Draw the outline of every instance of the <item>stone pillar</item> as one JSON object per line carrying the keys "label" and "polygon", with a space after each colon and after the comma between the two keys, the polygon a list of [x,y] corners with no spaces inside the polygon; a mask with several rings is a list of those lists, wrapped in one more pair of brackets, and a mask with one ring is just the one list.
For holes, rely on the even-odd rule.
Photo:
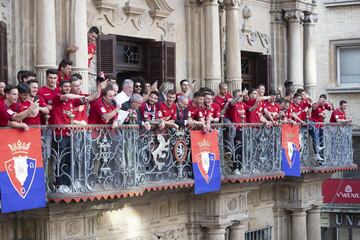
{"label": "stone pillar", "polygon": [[303,36],[301,31],[302,25],[301,27],[301,22],[304,18],[304,12],[297,10],[292,10],[285,13],[285,18],[288,22],[288,80],[293,81],[293,88],[302,88],[304,84],[303,77],[303,54],[302,47]]}
{"label": "stone pillar", "polygon": [[229,90],[231,91],[235,89],[241,89],[242,82],[241,73],[241,62],[240,39],[239,14],[240,8],[239,9],[240,4],[240,0],[225,0],[226,8],[226,81],[228,84]]}
{"label": "stone pillar", "polygon": [[307,232],[306,215],[306,211],[303,209],[299,209],[297,210],[293,210],[291,214],[291,240],[307,240]]}
{"label": "stone pillar", "polygon": [[76,52],[70,53],[70,58],[73,62],[74,66],[73,71],[81,74],[83,78],[82,85],[82,90],[89,93],[88,84],[88,43],[87,36],[88,28],[87,23],[86,0],[71,0],[71,13],[70,36],[70,44],[78,47],[78,50]]}
{"label": "stone pillar", "polygon": [[283,84],[287,79],[286,56],[286,23],[284,20],[284,16],[282,10],[271,10],[271,25],[270,23],[271,30],[272,62],[272,76],[271,89],[277,89],[280,87],[284,88]]}
{"label": "stone pillar", "polygon": [[36,44],[37,48],[36,63],[37,78],[41,86],[46,82],[46,76],[45,71],[49,68],[57,68],[56,63],[56,27],[55,16],[56,18],[55,9],[55,0],[37,0],[37,29]]}
{"label": "stone pillar", "polygon": [[320,213],[321,213],[320,209],[316,208],[312,209],[307,212],[307,239],[316,240],[321,240],[321,229],[320,220],[321,222]]}
{"label": "stone pillar", "polygon": [[207,239],[210,240],[225,240],[226,230],[226,228],[230,225],[212,224],[210,225],[206,225],[204,226],[208,229],[207,234]]}
{"label": "stone pillar", "polygon": [[218,89],[218,85],[221,81],[221,67],[220,44],[219,14],[218,1],[216,0],[204,0],[205,26],[204,25],[205,39],[205,86],[215,90]]}
{"label": "stone pillar", "polygon": [[315,37],[315,24],[318,19],[316,14],[310,13],[305,13],[304,30],[304,84],[306,90],[313,99],[316,97],[314,91],[317,84],[316,60]]}
{"label": "stone pillar", "polygon": [[247,229],[247,223],[243,222],[233,224],[230,228],[230,235],[229,240],[245,240],[245,232]]}

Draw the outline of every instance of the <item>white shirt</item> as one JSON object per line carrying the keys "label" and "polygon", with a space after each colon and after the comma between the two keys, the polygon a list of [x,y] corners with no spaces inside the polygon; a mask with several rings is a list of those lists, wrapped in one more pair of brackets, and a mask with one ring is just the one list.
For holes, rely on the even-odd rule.
{"label": "white shirt", "polygon": [[122,105],[124,102],[129,101],[130,97],[129,95],[128,97],[124,91],[121,91],[120,93],[115,96],[115,98],[114,98],[117,104],[118,105]]}

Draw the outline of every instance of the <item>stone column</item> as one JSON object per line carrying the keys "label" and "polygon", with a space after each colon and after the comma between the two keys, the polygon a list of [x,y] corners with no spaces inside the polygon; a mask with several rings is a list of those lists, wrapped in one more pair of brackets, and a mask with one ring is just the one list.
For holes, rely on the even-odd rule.
{"label": "stone column", "polygon": [[306,215],[306,211],[303,209],[296,209],[298,210],[293,210],[291,214],[291,240],[307,240],[307,232]]}
{"label": "stone column", "polygon": [[224,228],[218,227],[220,228],[209,228],[208,233],[208,240],[225,240],[226,229]]}
{"label": "stone column", "polygon": [[70,37],[70,44],[78,47],[78,50],[75,52],[70,54],[70,58],[73,62],[74,66],[73,71],[81,74],[83,78],[82,85],[82,91],[89,92],[88,85],[88,43],[87,36],[88,28],[87,23],[86,0],[71,0],[71,14]]}
{"label": "stone column", "polygon": [[316,208],[312,209],[307,212],[307,239],[316,240],[321,240],[321,227],[320,223],[321,219],[320,214],[321,213],[320,209]]}
{"label": "stone column", "polygon": [[293,81],[293,88],[302,88],[304,84],[303,77],[303,57],[302,44],[303,38],[301,30],[301,22],[304,18],[304,12],[297,10],[293,10],[285,12],[285,18],[288,22],[288,64],[288,80]]}
{"label": "stone column", "polygon": [[239,14],[240,8],[239,9],[240,4],[240,0],[225,0],[226,8],[226,81],[228,84],[230,92],[235,89],[241,89],[242,82],[241,73],[241,62],[240,39]]}
{"label": "stone column", "polygon": [[56,27],[55,16],[56,18],[55,9],[55,0],[37,0],[37,29],[36,48],[37,46],[36,64],[37,78],[41,86],[46,82],[46,76],[45,71],[49,68],[57,68],[56,63]]}
{"label": "stone column", "polygon": [[234,223],[230,228],[230,235],[229,240],[245,240],[245,232],[247,229],[247,223],[245,222]]}
{"label": "stone column", "polygon": [[218,85],[221,81],[221,71],[220,40],[219,17],[218,0],[203,0],[204,4],[205,22],[204,30],[205,34],[205,86],[215,90],[218,89]]}
{"label": "stone column", "polygon": [[283,84],[287,78],[286,57],[285,52],[286,54],[286,23],[284,20],[284,16],[282,10],[270,10],[271,18],[271,24],[270,24],[272,35],[271,33],[272,59],[272,77],[273,81],[271,83],[271,89],[277,89],[281,86],[283,88]]}
{"label": "stone column", "polygon": [[304,84],[306,90],[313,99],[316,97],[314,91],[317,84],[316,60],[315,37],[315,24],[318,19],[316,14],[310,13],[306,13],[304,23]]}

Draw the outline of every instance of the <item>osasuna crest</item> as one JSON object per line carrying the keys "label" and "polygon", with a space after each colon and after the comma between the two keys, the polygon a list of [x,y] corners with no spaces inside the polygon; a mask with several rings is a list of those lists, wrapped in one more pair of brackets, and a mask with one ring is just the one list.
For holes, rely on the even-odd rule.
{"label": "osasuna crest", "polygon": [[207,183],[209,183],[211,180],[213,175],[215,162],[215,154],[207,151],[203,151],[198,154],[196,158],[196,159],[199,170],[202,176]]}
{"label": "osasuna crest", "polygon": [[294,158],[293,160],[293,156],[296,150],[296,146],[293,142],[289,141],[285,144],[285,154],[287,159],[286,159],[290,168],[292,168],[294,164],[295,160]]}
{"label": "osasuna crest", "polygon": [[12,185],[19,195],[24,199],[31,188],[34,178],[36,171],[36,159],[31,158],[27,156],[31,143],[22,143],[20,140],[16,143],[8,145],[12,153],[13,158],[5,162],[5,166],[7,174]]}

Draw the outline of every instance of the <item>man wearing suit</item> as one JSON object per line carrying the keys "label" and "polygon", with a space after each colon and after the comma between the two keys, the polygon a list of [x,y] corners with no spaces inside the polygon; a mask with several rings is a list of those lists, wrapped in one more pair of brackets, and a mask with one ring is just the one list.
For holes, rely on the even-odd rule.
{"label": "man wearing suit", "polygon": [[146,121],[143,120],[142,115],[139,108],[142,105],[143,101],[143,97],[139,94],[134,93],[130,98],[129,101],[126,102],[122,104],[121,110],[129,112],[129,116],[125,119],[125,124],[137,124],[144,127],[146,130],[150,130],[150,123]]}

